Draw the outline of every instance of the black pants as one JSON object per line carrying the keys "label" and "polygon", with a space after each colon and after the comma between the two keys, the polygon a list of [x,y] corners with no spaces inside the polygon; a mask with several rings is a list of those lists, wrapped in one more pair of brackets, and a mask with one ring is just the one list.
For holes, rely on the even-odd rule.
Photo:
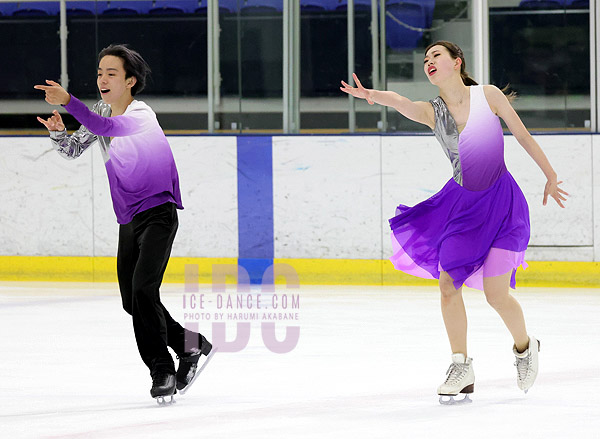
{"label": "black pants", "polygon": [[[188,346],[185,341],[187,331],[172,318],[160,300],[160,288],[178,226],[176,206],[172,203],[166,203],[136,214],[130,223],[120,226],[117,260],[117,273],[124,310],[132,316],[135,336],[140,355],[152,374],[159,372],[175,373],[173,359],[167,347],[171,347],[180,356]],[[195,336],[197,341],[198,334],[190,333]]]}

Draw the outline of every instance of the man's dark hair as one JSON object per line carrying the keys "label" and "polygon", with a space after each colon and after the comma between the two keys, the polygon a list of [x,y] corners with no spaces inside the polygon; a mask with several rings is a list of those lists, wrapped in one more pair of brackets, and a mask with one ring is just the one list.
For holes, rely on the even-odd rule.
{"label": "man's dark hair", "polygon": [[124,68],[126,73],[126,78],[135,77],[136,79],[136,84],[131,89],[132,96],[134,96],[145,88],[147,76],[151,73],[150,68],[146,62],[139,53],[131,49],[126,45],[116,44],[112,44],[100,51],[98,58],[98,63],[105,56],[109,55],[118,57],[122,59]]}

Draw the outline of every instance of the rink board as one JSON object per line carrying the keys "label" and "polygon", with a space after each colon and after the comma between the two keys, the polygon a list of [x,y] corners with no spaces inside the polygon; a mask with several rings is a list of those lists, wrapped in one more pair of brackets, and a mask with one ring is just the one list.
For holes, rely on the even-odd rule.
{"label": "rink board", "polygon": [[[437,285],[437,281],[419,278],[395,270],[389,260],[311,259],[274,259],[274,263],[288,265],[298,274],[299,285]],[[0,256],[0,280],[11,281],[64,281],[87,282],[116,282],[116,258],[106,257],[46,257]],[[528,261],[529,267],[526,271],[519,267],[517,274],[517,286],[558,287],[600,287],[600,262]],[[165,275],[164,281],[170,283],[196,282],[202,284],[210,284],[213,280],[213,269],[217,265],[236,268],[238,264],[237,258],[190,258],[172,257],[169,262]],[[287,283],[285,278],[277,277],[275,283],[280,284]],[[186,267],[194,267],[191,272],[196,274],[191,278],[189,268],[186,281]],[[235,283],[236,279],[229,277],[226,282]]]}
{"label": "rink board", "polygon": [[[179,228],[165,282],[185,282],[185,265],[194,265],[198,283],[211,283],[213,264],[240,265],[259,283],[266,269],[274,263],[288,263],[298,274],[300,284],[381,285],[434,285],[436,281],[417,278],[395,271],[387,259],[392,254],[388,221],[399,202],[411,206],[435,194],[448,180],[452,168],[432,135],[198,136],[168,136],[179,171],[184,210],[179,213]],[[47,137],[1,137],[0,185],[5,188],[0,233],[0,280],[115,281],[118,229],[113,212],[103,160],[97,148],[70,162],[53,152]],[[526,256],[531,268],[517,273],[518,285],[557,286],[600,286],[600,171],[599,136],[590,134],[568,135],[535,135],[571,194],[564,210],[551,200],[542,207],[544,176],[512,136],[505,136],[505,161],[522,189],[531,209],[531,238]]]}

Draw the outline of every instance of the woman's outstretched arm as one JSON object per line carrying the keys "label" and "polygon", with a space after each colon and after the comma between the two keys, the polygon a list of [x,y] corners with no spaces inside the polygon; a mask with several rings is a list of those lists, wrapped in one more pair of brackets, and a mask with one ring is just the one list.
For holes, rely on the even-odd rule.
{"label": "woman's outstretched arm", "polygon": [[342,86],[340,90],[357,98],[365,99],[370,105],[377,104],[392,107],[409,119],[426,125],[433,129],[435,125],[433,107],[429,102],[413,101],[392,91],[382,91],[364,88],[357,76],[353,74],[357,87],[353,87],[341,80]]}
{"label": "woman's outstretched arm", "polygon": [[547,181],[544,192],[543,205],[546,205],[548,196],[553,197],[560,207],[564,208],[562,201],[567,201],[563,195],[569,196],[569,194],[557,186],[563,181],[557,181],[557,175],[542,149],[528,131],[503,92],[494,86],[485,86],[484,90],[492,111],[502,118],[513,135],[540,168],[546,177]]}

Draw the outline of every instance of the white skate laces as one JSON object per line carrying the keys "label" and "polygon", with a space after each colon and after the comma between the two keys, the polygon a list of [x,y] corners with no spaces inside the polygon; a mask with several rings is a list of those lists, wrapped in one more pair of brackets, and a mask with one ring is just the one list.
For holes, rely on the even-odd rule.
{"label": "white skate laces", "polygon": [[513,352],[516,358],[515,365],[517,369],[517,382],[520,389],[527,393],[534,383],[538,372],[538,353],[540,349],[540,344],[538,340],[531,336],[530,335],[528,348],[522,353],[517,352],[516,346],[513,346]]}
{"label": "white skate laces", "polygon": [[467,364],[452,363],[446,372],[447,376],[446,380],[444,384],[447,385],[454,386],[460,382],[466,375],[470,366]]}
{"label": "white skate laces", "polygon": [[[453,404],[461,402],[472,402],[467,395],[474,392],[474,374],[471,358],[466,358],[464,354],[460,353],[452,354],[452,362],[446,373],[447,375],[445,382],[438,388],[438,395],[440,395],[440,404]],[[452,398],[460,393],[465,394],[465,398],[461,400],[456,400]]]}

